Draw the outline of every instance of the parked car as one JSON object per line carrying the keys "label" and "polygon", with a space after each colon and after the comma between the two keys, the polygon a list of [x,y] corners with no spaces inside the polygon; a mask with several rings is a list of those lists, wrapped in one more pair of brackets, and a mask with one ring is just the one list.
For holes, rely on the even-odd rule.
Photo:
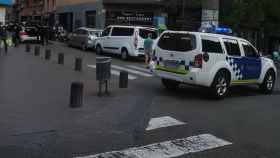
{"label": "parked car", "polygon": [[36,27],[29,26],[27,27],[22,27],[20,33],[20,41],[23,42],[29,41],[33,41],[37,40],[37,35],[38,31]]}
{"label": "parked car", "polygon": [[115,25],[113,26],[108,26],[102,33],[101,37],[97,40],[96,45],[96,52],[97,54],[101,54],[104,52],[112,53],[121,55],[121,59],[126,60],[130,57],[135,57],[144,56],[144,39],[148,37],[148,34],[152,33],[152,38],[155,39],[157,38],[157,30],[154,28],[149,27],[133,26],[121,26]]}
{"label": "parked car", "polygon": [[277,74],[276,68],[272,60],[265,57],[262,57],[253,45],[245,39],[223,35],[194,32],[165,31],[161,36],[156,46],[155,53],[156,59],[154,69],[154,73],[161,78],[164,86],[169,89],[177,88],[182,83],[207,87],[209,87],[216,98],[224,98],[227,94],[230,86],[237,85],[257,84],[264,93],[269,94],[273,92],[274,87]]}
{"label": "parked car", "polygon": [[68,39],[68,44],[69,46],[73,46],[82,48],[82,50],[85,50],[90,48],[94,48],[96,40],[96,39],[100,37],[101,35],[102,30],[93,29],[84,27],[83,27],[76,29],[73,33],[69,34]]}

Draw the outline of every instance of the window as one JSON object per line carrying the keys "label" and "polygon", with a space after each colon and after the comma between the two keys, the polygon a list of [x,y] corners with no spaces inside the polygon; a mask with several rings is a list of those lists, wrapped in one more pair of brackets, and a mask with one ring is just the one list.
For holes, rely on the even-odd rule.
{"label": "window", "polygon": [[224,39],[224,43],[227,51],[227,54],[231,56],[241,56],[241,52],[239,47],[238,42],[237,40],[228,39]]}
{"label": "window", "polygon": [[196,47],[196,38],[195,36],[190,34],[176,33],[166,33],[162,35],[158,43],[158,45],[161,49],[173,51],[190,51],[195,49]]}
{"label": "window", "polygon": [[211,53],[215,53],[222,54],[223,52],[221,44],[218,38],[206,37],[202,37],[202,51],[204,52]]}
{"label": "window", "polygon": [[86,26],[90,28],[95,28],[96,26],[96,11],[87,11],[86,14]]}
{"label": "window", "polygon": [[130,28],[118,27],[114,27],[112,31],[112,36],[132,36],[134,33],[134,28]]}
{"label": "window", "polygon": [[148,35],[151,34],[152,35],[152,39],[156,39],[157,37],[157,32],[155,30],[141,29],[140,28],[139,35],[140,37],[144,39],[148,38]]}
{"label": "window", "polygon": [[259,56],[257,52],[250,44],[246,42],[247,43],[243,42],[245,43],[242,43],[242,48],[243,46],[244,52],[246,57],[251,57],[255,58],[259,57]]}
{"label": "window", "polygon": [[110,28],[106,28],[102,33],[102,36],[109,36],[111,29],[111,27],[108,27]]}

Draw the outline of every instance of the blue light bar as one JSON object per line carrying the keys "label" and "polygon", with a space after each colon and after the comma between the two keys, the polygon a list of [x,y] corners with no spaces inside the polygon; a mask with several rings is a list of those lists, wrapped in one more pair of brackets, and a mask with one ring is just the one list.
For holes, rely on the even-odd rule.
{"label": "blue light bar", "polygon": [[222,33],[231,34],[232,33],[232,29],[223,27],[216,27],[215,30],[216,33]]}

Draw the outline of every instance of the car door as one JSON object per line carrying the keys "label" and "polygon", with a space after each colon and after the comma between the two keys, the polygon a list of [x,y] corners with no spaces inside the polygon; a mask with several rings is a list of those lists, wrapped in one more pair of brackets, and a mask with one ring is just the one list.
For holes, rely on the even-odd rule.
{"label": "car door", "polygon": [[107,27],[102,33],[102,37],[99,38],[100,41],[104,51],[109,52],[110,52],[110,48],[109,41],[111,35],[111,31],[112,27]]}
{"label": "car door", "polygon": [[259,79],[261,72],[262,68],[262,64],[260,56],[256,50],[250,43],[245,41],[241,41],[241,47],[244,53],[243,60],[244,64],[244,79],[247,80],[255,80]]}
{"label": "car door", "polygon": [[245,65],[244,61],[242,57],[240,46],[238,40],[234,39],[227,38],[223,38],[223,42],[226,52],[226,60],[231,68],[232,75],[233,80],[232,83],[240,83],[240,81],[245,80]]}
{"label": "car door", "polygon": [[108,42],[110,46],[110,50],[111,48],[112,53],[120,54],[121,52],[121,48],[124,47],[129,51],[131,46],[129,44],[130,40],[132,44],[132,39],[134,32],[134,28],[126,27],[113,27],[110,39],[109,38]]}

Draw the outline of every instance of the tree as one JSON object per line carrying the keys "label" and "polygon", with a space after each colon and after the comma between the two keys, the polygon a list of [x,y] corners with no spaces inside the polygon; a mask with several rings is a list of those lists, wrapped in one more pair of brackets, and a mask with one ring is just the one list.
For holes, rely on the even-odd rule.
{"label": "tree", "polygon": [[239,33],[241,26],[244,26],[256,28],[262,28],[265,30],[272,30],[279,31],[280,27],[280,1],[278,0],[232,0],[232,2],[228,9],[232,12],[227,13],[223,15],[222,14],[221,20],[222,19],[235,30]]}

